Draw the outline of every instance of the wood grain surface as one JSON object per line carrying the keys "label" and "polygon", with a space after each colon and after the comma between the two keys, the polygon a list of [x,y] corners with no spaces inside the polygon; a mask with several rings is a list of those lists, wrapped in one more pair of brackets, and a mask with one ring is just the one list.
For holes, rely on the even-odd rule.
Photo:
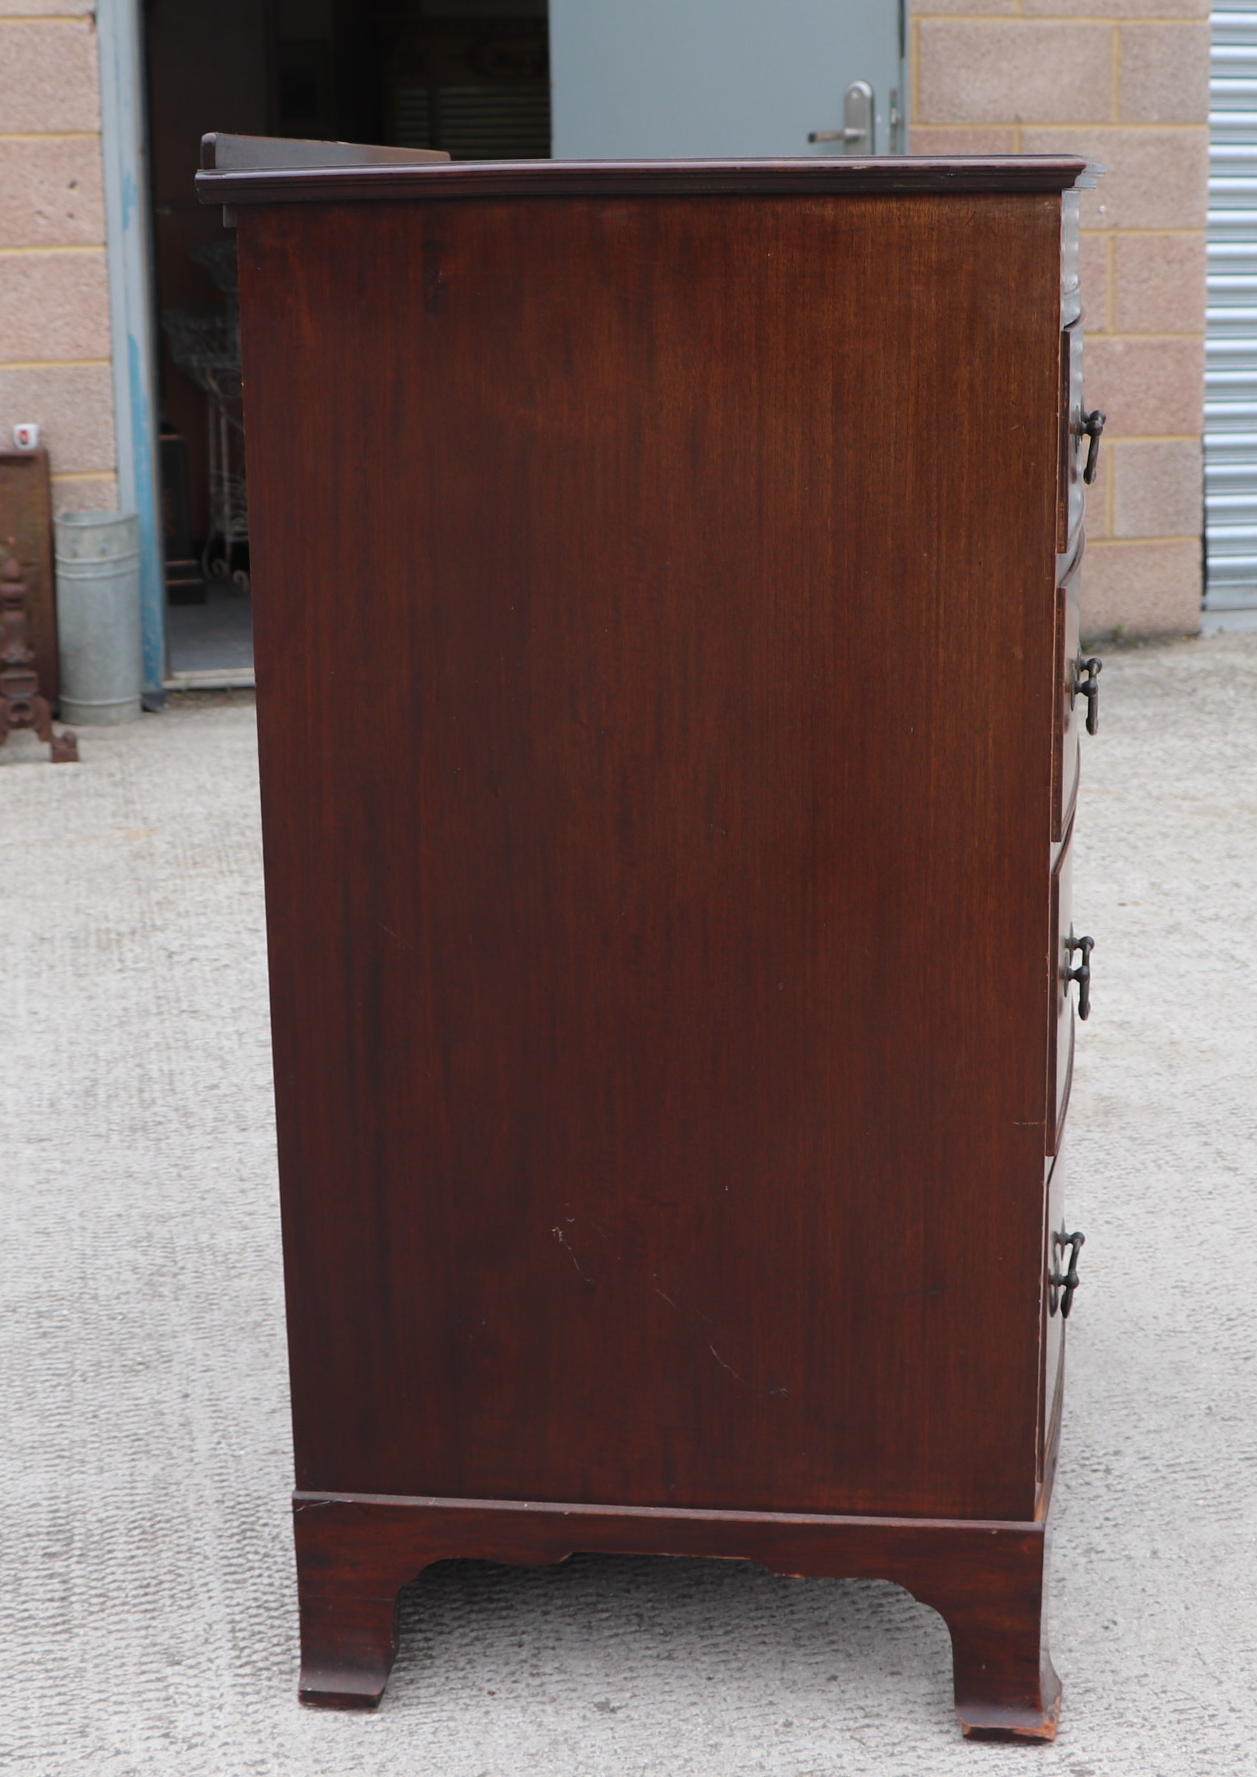
{"label": "wood grain surface", "polygon": [[1043,1524],[583,1507],[540,1502],[383,1498],[358,1495],[325,1496],[297,1493],[293,1502],[300,1585],[302,1632],[301,1700],[319,1707],[370,1709],[379,1702],[396,1652],[398,1590],[422,1566],[450,1557],[471,1555],[508,1563],[555,1563],[580,1550],[696,1554],[725,1559],[750,1559],[774,1572],[791,1575],[891,1579],[940,1612],[951,1632],[955,1710],[968,1738],[1038,1743],[1055,1738],[1062,1690],[1042,1636],[1046,1536]]}
{"label": "wood grain surface", "polygon": [[[306,164],[321,145],[298,145],[289,167],[240,168],[218,170],[205,164],[195,181],[202,202],[232,205],[270,202],[457,201],[480,198],[522,199],[570,197],[730,197],[871,194],[889,197],[906,194],[1049,193],[1056,196],[1090,174],[1088,161],[1064,155],[947,157],[886,156],[867,159],[836,157],[734,161],[463,161],[437,168],[394,165],[313,166]],[[363,148],[363,158],[391,153]]]}
{"label": "wood grain surface", "polygon": [[305,1490],[1030,1520],[1038,1474],[1053,745],[1060,200],[1051,193],[685,196],[243,206],[239,224],[269,938],[298,1481]]}
{"label": "wood grain surface", "polygon": [[47,449],[40,448],[34,451],[0,450],[0,559],[9,553],[10,539],[26,585],[27,643],[34,652],[41,696],[45,697],[55,715],[59,705],[59,661],[56,614],[55,561],[50,464]]}

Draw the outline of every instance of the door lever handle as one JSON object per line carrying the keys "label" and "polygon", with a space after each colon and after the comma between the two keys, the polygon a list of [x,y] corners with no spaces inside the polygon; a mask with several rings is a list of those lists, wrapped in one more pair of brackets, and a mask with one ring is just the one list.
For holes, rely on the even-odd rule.
{"label": "door lever handle", "polygon": [[860,80],[851,83],[844,92],[843,111],[844,127],[840,130],[816,131],[809,134],[809,143],[841,142],[846,153],[864,152],[871,155],[874,151],[874,130],[875,106],[873,89],[867,81]]}

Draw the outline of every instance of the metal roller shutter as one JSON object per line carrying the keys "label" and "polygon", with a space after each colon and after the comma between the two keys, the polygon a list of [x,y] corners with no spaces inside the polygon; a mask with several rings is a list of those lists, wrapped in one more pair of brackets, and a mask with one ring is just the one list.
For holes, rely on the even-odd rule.
{"label": "metal roller shutter", "polygon": [[1206,520],[1206,610],[1257,607],[1257,11],[1250,0],[1247,7],[1216,5],[1212,13],[1205,448]]}

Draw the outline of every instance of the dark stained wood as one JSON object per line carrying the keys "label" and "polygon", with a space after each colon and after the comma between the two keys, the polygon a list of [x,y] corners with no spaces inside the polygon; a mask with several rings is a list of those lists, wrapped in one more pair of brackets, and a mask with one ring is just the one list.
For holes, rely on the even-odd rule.
{"label": "dark stained wood", "polygon": [[[241,274],[259,313],[246,363],[251,439],[283,436],[293,386],[304,389],[304,423],[282,454],[252,450],[253,503],[271,595],[257,612],[282,1154],[301,1201],[290,1206],[300,1485],[387,1491],[1017,1518],[1033,1511],[1044,1056],[1041,999],[1051,688],[1056,292],[1021,301],[982,359],[952,349],[990,310],[988,263],[1001,258],[1027,287],[1043,250],[1018,198],[991,197],[959,219],[940,199],[829,202],[822,248],[813,202],[761,200],[741,210],[579,202],[458,206],[431,225],[421,208],[241,214]],[[324,685],[370,701],[372,731],[347,753],[326,727]],[[989,387],[1027,444],[999,460],[974,449]],[[905,1339],[934,1379],[929,1412],[903,1413]],[[1000,670],[974,674],[998,587]],[[989,1176],[1015,1190],[1008,1223],[987,1215]],[[341,1400],[364,1425],[347,1474]],[[1002,1371],[989,1377],[989,1326],[1005,1328]],[[357,583],[360,615],[346,635],[339,600]],[[887,377],[895,341],[912,371],[896,388]],[[1058,229],[1051,198],[1037,200],[1042,235]],[[921,529],[901,522],[909,488]],[[299,1084],[326,1074],[317,1103]]]}
{"label": "dark stained wood", "polygon": [[[928,190],[797,183],[795,166],[707,169],[615,170],[523,167],[516,195],[429,201],[243,204],[239,238],[273,1027],[298,1486],[308,1495],[366,1495],[388,1548],[385,1579],[359,1585],[359,1530],[299,1542],[310,1697],[346,1706],[383,1685],[396,1586],[443,1552],[550,1561],[574,1547],[736,1554],[775,1566],[779,1518],[811,1514],[783,1571],[900,1574],[950,1620],[968,1729],[1013,1737],[1050,1731],[1056,1688],[1038,1678],[1045,1445],[1044,1156],[1055,1136],[1051,839],[1060,784],[1058,577],[1061,169],[1055,188]],[[517,1556],[520,1499],[581,1523]],[[934,1584],[923,1569],[960,1546],[994,1551]],[[334,709],[370,711],[349,746]],[[858,1518],[903,1521],[888,1542]]]}
{"label": "dark stained wood", "polygon": [[[1065,1351],[1065,1320],[1060,1312],[1059,1293],[1048,1288],[1044,1293],[1042,1311],[1044,1356],[1043,1373],[1044,1452],[1042,1485],[1043,1499],[1040,1515],[1045,1515],[1053,1478],[1053,1468],[1059,1444],[1063,1398]],[[1052,1234],[1066,1232],[1067,1158],[1063,1141],[1051,1165],[1046,1193],[1045,1212],[1044,1249],[1050,1268],[1053,1258]]]}
{"label": "dark stained wood", "polygon": [[33,651],[28,642],[27,590],[15,550],[17,541],[11,538],[0,568],[0,747],[13,730],[29,729],[50,746],[50,763],[78,762],[77,738],[68,728],[59,734],[54,730],[49,702],[42,694]]}
{"label": "dark stained wood", "polygon": [[255,203],[492,198],[676,196],[680,197],[895,194],[1059,193],[1086,175],[1089,163],[1071,156],[1044,156],[935,158],[903,156],[872,159],[816,158],[795,160],[634,162],[570,161],[453,162],[438,168],[394,165],[300,166],[282,170],[204,170],[197,175],[197,190],[203,202],[233,205]]}
{"label": "dark stained wood", "polygon": [[1084,335],[1080,316],[1063,330],[1061,342],[1061,465],[1059,479],[1058,525],[1058,550],[1066,559],[1074,557],[1079,544],[1084,508],[1084,486],[1083,475],[1089,441],[1082,431]]}
{"label": "dark stained wood", "polygon": [[1061,841],[1072,820],[1077,798],[1081,759],[1081,737],[1086,718],[1086,701],[1077,692],[1081,651],[1080,636],[1081,564],[1084,551],[1081,533],[1068,567],[1057,588],[1057,693],[1056,716],[1057,739],[1054,751],[1053,842]]}
{"label": "dark stained wood", "polygon": [[51,480],[48,452],[42,447],[34,451],[0,451],[0,547],[7,555],[10,546],[18,561],[26,591],[26,640],[33,652],[40,689],[54,714],[59,706],[59,664],[56,611]]}
{"label": "dark stained wood", "polygon": [[1057,1153],[1063,1133],[1071,1086],[1076,1033],[1073,991],[1066,972],[1080,960],[1068,950],[1067,941],[1073,930],[1072,879],[1072,831],[1070,827],[1060,848],[1051,878],[1051,954],[1053,958],[1048,1065],[1048,1139],[1046,1151],[1050,1156]]}
{"label": "dark stained wood", "polygon": [[1043,1741],[1055,1738],[1061,1686],[1041,1640],[1045,1542],[1043,1524],[902,1520],[887,1518],[588,1507],[502,1501],[298,1495],[293,1498],[303,1632],[302,1700],[318,1706],[372,1709],[382,1694],[397,1649],[396,1606],[400,1588],[431,1562],[462,1555],[518,1564],[555,1564],[578,1551],[672,1553],[753,1560],[770,1571],[792,1576],[877,1578],[896,1582],[944,1616],[953,1640],[955,1708],[967,1737]]}

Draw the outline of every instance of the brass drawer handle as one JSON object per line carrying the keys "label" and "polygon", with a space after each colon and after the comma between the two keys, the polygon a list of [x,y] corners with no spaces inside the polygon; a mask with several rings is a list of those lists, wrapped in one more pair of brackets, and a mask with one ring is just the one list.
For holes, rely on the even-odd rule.
{"label": "brass drawer handle", "polygon": [[1064,969],[1063,976],[1065,982],[1075,981],[1079,986],[1078,1007],[1079,1018],[1084,1021],[1090,1017],[1090,956],[1096,941],[1090,936],[1075,937],[1071,928],[1070,936],[1066,941],[1066,950],[1071,953],[1077,950],[1082,951],[1082,960],[1076,967]]}
{"label": "brass drawer handle", "polygon": [[1073,688],[1073,697],[1082,696],[1087,700],[1086,730],[1089,735],[1095,735],[1098,731],[1098,701],[1099,693],[1098,676],[1104,663],[1097,657],[1084,658],[1079,656],[1075,664]]}
{"label": "brass drawer handle", "polygon": [[[1074,1293],[1080,1282],[1077,1271],[1078,1256],[1086,1237],[1079,1231],[1068,1234],[1054,1232],[1052,1238],[1054,1267],[1049,1273],[1049,1312],[1054,1315],[1059,1309],[1062,1319],[1069,1318]],[[1068,1265],[1063,1274],[1059,1267],[1061,1256],[1067,1248],[1069,1254]]]}
{"label": "brass drawer handle", "polygon": [[1099,409],[1080,416],[1079,433],[1090,440],[1083,475],[1084,484],[1090,485],[1095,481],[1098,465],[1098,448],[1101,434],[1105,425],[1106,415]]}

